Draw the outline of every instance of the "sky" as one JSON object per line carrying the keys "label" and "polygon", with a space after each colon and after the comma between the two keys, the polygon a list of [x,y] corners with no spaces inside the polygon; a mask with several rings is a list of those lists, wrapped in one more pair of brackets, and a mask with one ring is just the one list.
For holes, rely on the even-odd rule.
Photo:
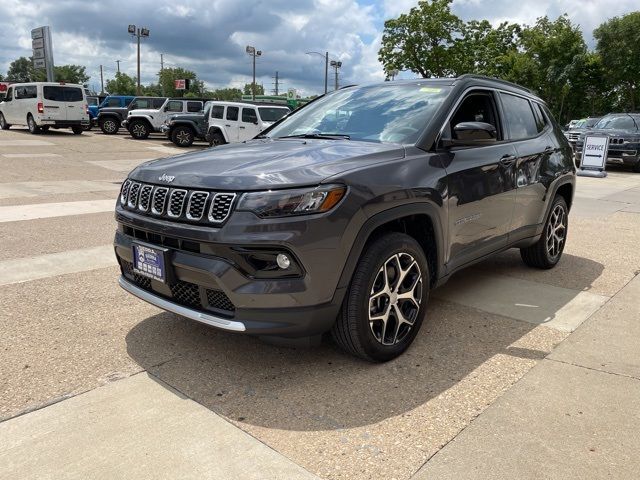
{"label": "sky", "polygon": [[[150,37],[141,42],[141,77],[144,84],[156,81],[162,52],[166,67],[183,67],[194,71],[209,88],[231,86],[240,88],[251,81],[252,70],[251,57],[245,53],[245,47],[251,44],[264,53],[257,60],[257,83],[263,84],[267,92],[272,91],[275,72],[279,72],[281,91],[294,87],[303,95],[319,93],[324,89],[324,58],[307,52],[329,52],[331,58],[342,61],[339,77],[340,85],[383,80],[384,76],[377,56],[385,20],[406,12],[417,4],[417,0],[187,0],[181,2],[160,0],[131,0],[127,2],[111,0],[0,0],[0,72],[6,73],[10,62],[18,57],[31,55],[31,29],[48,24],[52,32],[55,64],[77,64],[87,66],[90,86],[99,91],[101,63],[105,78],[112,78],[116,70],[116,60],[120,60],[121,71],[131,75],[136,74],[136,49],[134,40],[127,34],[127,25],[132,24],[150,29]],[[571,21],[581,26],[588,45],[593,48],[592,30],[608,18],[640,9],[637,0],[456,0],[452,4],[453,12],[464,20],[486,19],[495,24],[504,21],[531,24],[540,16],[548,15],[553,18],[568,12]],[[330,71],[330,89],[333,84],[333,75]]]}

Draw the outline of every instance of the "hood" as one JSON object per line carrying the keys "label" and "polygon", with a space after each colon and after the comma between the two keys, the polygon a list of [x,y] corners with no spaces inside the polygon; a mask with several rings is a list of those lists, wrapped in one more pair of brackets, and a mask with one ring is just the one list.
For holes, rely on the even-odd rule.
{"label": "hood", "polygon": [[329,177],[359,167],[404,157],[404,149],[401,145],[342,140],[298,139],[260,139],[243,143],[226,145],[153,161],[141,165],[131,172],[130,177],[140,181],[158,184],[161,176],[175,177],[170,186],[228,190],[257,190],[311,185],[318,184]]}
{"label": "hood", "polygon": [[640,137],[640,131],[631,130],[615,129],[591,129],[587,131],[581,131],[581,133],[585,134],[587,133],[591,135],[593,134],[606,135],[610,137],[631,137],[636,138]]}

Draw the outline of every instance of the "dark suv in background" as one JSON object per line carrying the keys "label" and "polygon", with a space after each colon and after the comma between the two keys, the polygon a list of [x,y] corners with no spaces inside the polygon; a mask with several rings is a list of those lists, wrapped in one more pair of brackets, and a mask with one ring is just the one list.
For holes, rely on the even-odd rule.
{"label": "dark suv in background", "polygon": [[446,281],[454,272],[510,247],[519,248],[525,264],[546,269],[555,266],[563,253],[575,183],[575,170],[571,148],[543,101],[525,89],[506,82],[477,76],[465,76],[455,79],[426,79],[347,87],[317,99],[260,134],[254,140],[146,163],[132,171],[122,186],[116,212],[115,250],[122,272],[121,287],[158,307],[221,329],[266,337],[310,337],[330,331],[339,347],[369,361],[386,361],[398,356],[412,343],[423,321],[430,290]]}

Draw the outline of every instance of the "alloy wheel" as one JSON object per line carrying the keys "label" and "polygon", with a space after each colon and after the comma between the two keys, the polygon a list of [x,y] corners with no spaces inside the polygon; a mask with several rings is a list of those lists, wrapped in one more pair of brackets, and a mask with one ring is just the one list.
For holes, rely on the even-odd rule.
{"label": "alloy wheel", "polygon": [[550,257],[554,258],[560,254],[565,240],[567,228],[566,227],[566,213],[563,205],[557,204],[551,213],[546,233],[546,243],[547,251]]}
{"label": "alloy wheel", "polygon": [[105,131],[110,133],[115,132],[116,128],[116,125],[114,121],[112,120],[107,120],[103,123],[103,127]]}
{"label": "alloy wheel", "polygon": [[176,135],[179,144],[186,145],[190,143],[190,134],[188,131],[184,130],[180,130]]}
{"label": "alloy wheel", "polygon": [[137,123],[133,125],[132,130],[132,134],[136,137],[144,137],[146,134],[146,126],[141,123]]}
{"label": "alloy wheel", "polygon": [[378,342],[384,345],[394,345],[402,341],[410,331],[418,316],[422,294],[422,273],[417,261],[409,253],[397,253],[386,260],[377,273],[371,291],[369,299],[369,322],[371,331]]}

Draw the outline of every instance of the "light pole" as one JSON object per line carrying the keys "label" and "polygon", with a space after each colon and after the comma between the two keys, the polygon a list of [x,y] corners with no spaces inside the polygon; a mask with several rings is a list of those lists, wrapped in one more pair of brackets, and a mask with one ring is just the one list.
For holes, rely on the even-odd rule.
{"label": "light pole", "polygon": [[252,94],[252,100],[255,101],[255,89],[256,85],[255,81],[256,75],[256,57],[262,56],[262,51],[258,50],[252,46],[246,46],[246,53],[252,56],[253,68]]}
{"label": "light pole", "polygon": [[312,51],[310,52],[306,52],[306,54],[314,54],[319,55],[323,57],[325,62],[325,66],[324,87],[324,94],[326,94],[328,90],[328,77],[329,57],[329,53],[325,51],[325,55],[319,52]]}
{"label": "light pole", "polygon": [[137,28],[136,25],[130,24],[128,27],[128,33],[133,36],[137,38],[137,90],[136,88],[137,95],[141,95],[140,70],[140,37],[149,37],[149,30],[143,27],[141,28]]}
{"label": "light pole", "polygon": [[339,85],[338,84],[338,69],[342,67],[342,62],[333,60],[330,63],[331,66],[334,67],[335,77],[335,88],[333,89],[337,90]]}
{"label": "light pole", "polygon": [[116,60],[117,66],[117,72],[119,75],[120,71],[120,66],[121,60]]}

